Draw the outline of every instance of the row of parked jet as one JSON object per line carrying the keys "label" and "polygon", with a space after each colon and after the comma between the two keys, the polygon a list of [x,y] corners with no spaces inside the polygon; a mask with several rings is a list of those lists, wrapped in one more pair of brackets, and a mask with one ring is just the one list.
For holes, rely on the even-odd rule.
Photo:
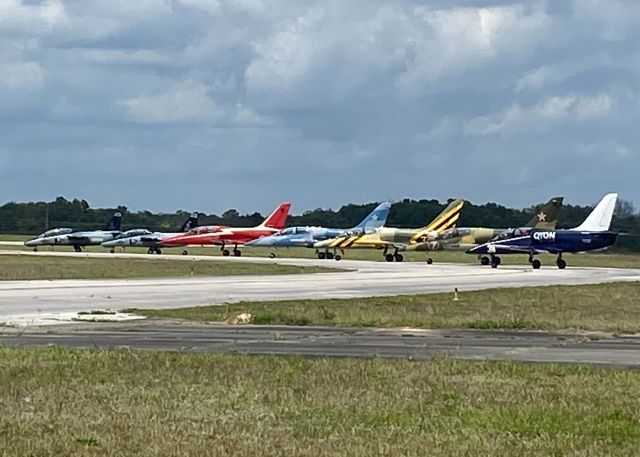
{"label": "row of parked jet", "polygon": [[[561,270],[567,266],[562,254],[568,252],[580,252],[603,249],[615,243],[617,234],[609,229],[617,199],[616,192],[604,196],[581,225],[573,229],[555,230],[564,197],[552,197],[525,226],[513,228],[456,227],[465,200],[454,200],[443,211],[424,227],[413,229],[385,227],[391,204],[387,202],[381,203],[359,224],[352,228],[296,227],[284,228],[291,203],[282,203],[257,227],[198,226],[198,213],[192,214],[179,230],[173,233],[155,232],[144,229],[121,231],[122,214],[116,213],[103,230],[77,232],[69,228],[51,229],[36,238],[25,242],[26,246],[36,249],[40,246],[71,245],[78,253],[87,245],[101,245],[115,253],[115,248],[146,247],[149,253],[161,254],[163,247],[219,245],[223,256],[241,256],[240,246],[259,246],[271,248],[270,258],[276,256],[272,249],[295,247],[315,248],[318,259],[341,259],[347,249],[364,248],[381,250],[386,261],[403,262],[403,251],[434,251],[446,249],[464,250],[479,257],[481,264],[497,268],[501,262],[499,255],[519,253],[526,254],[533,268],[539,269],[542,262],[534,257],[545,252],[557,255],[556,264]],[[427,262],[432,263],[432,258],[427,256]]]}

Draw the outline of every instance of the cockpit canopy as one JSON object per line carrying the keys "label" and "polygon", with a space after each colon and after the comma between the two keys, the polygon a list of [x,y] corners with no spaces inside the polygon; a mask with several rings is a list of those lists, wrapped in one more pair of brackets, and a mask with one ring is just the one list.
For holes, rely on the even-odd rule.
{"label": "cockpit canopy", "polygon": [[134,229],[122,233],[120,237],[122,238],[126,238],[140,236],[147,235],[153,232],[149,231],[151,230],[143,229]]}
{"label": "cockpit canopy", "polygon": [[44,238],[56,236],[65,235],[72,233],[74,230],[70,228],[55,228],[57,229],[52,229],[47,231],[40,235],[39,236],[38,238]]}
{"label": "cockpit canopy", "polygon": [[496,241],[510,239],[523,236],[528,236],[531,232],[531,228],[518,227],[520,228],[511,228],[497,235],[495,238]]}
{"label": "cockpit canopy", "polygon": [[194,235],[198,235],[218,232],[226,228],[225,226],[199,226],[186,232],[185,235],[189,236]]}

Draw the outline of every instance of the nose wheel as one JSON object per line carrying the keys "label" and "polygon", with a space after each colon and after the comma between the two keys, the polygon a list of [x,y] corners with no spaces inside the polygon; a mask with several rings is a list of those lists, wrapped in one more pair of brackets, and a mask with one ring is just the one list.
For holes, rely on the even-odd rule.
{"label": "nose wheel", "polygon": [[490,262],[491,268],[497,268],[501,263],[501,258],[497,256],[492,255],[490,259]]}

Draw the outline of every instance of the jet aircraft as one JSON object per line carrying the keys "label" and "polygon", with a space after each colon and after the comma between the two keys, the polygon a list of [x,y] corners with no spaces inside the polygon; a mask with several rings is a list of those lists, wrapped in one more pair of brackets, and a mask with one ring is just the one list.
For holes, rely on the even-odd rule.
{"label": "jet aircraft", "polygon": [[39,246],[54,246],[59,245],[72,246],[76,252],[81,252],[83,247],[90,245],[99,245],[106,241],[112,240],[116,237],[121,234],[122,213],[116,212],[104,229],[91,231],[75,231],[69,228],[63,228],[53,229],[46,232],[33,239],[24,242],[25,246],[32,247],[36,252]]}
{"label": "jet aircraft", "polygon": [[[422,245],[416,245],[414,250],[421,251],[434,251],[446,249],[463,250],[469,249],[477,245],[492,241],[503,240],[529,234],[532,230],[541,229],[553,230],[556,228],[558,217],[563,201],[563,197],[553,197],[541,207],[527,224],[521,227],[505,229],[501,228],[473,227],[459,227],[453,228],[444,232],[434,239],[426,242]],[[491,262],[488,256],[480,256],[481,264],[487,265]]]}
{"label": "jet aircraft", "polygon": [[[291,227],[287,228],[282,231],[270,236],[264,236],[246,244],[246,246],[255,247],[287,248],[292,247],[313,247],[316,242],[345,235],[357,235],[371,232],[382,227],[386,222],[391,204],[388,202],[383,202],[377,206],[374,210],[355,227],[349,229],[339,228],[313,227]],[[326,258],[333,258],[333,253],[327,251]],[[275,258],[275,253],[271,252],[268,257]],[[336,260],[340,260],[339,254],[336,254]]]}
{"label": "jet aircraft", "polygon": [[213,245],[221,245],[222,256],[230,256],[230,251],[225,247],[232,244],[234,247],[232,252],[234,256],[241,256],[241,252],[238,248],[239,245],[243,245],[262,236],[272,235],[281,231],[284,227],[286,219],[288,215],[291,203],[282,203],[261,224],[255,227],[227,227],[223,226],[199,227],[187,233],[165,238],[162,242],[162,246]]}
{"label": "jet aircraft", "polygon": [[618,233],[609,230],[617,199],[617,193],[608,193],[602,199],[582,224],[575,228],[566,230],[535,230],[526,235],[504,240],[491,241],[470,249],[466,252],[472,254],[489,254],[492,268],[497,268],[501,262],[498,254],[528,254],[533,269],[540,269],[541,261],[533,256],[543,253],[557,254],[556,266],[561,269],[566,268],[566,261],[562,258],[563,252],[575,253],[602,249],[615,244]]}
{"label": "jet aircraft", "polygon": [[102,247],[110,248],[113,253],[116,247],[122,247],[122,248],[139,246],[148,248],[148,254],[161,254],[162,241],[166,238],[176,236],[194,229],[198,225],[199,213],[192,213],[188,219],[184,223],[177,232],[170,233],[162,232],[152,232],[148,230],[135,230],[124,232],[119,236],[116,239],[102,243]]}
{"label": "jet aircraft", "polygon": [[[406,229],[382,227],[374,232],[355,235],[346,235],[327,240],[314,243],[318,258],[326,258],[330,249],[335,251],[339,250],[344,254],[344,249],[358,248],[383,249],[383,255],[386,261],[390,262],[394,261],[401,262],[404,258],[400,251],[410,250],[429,241],[438,237],[442,232],[455,227],[460,216],[460,211],[464,205],[465,201],[460,199],[451,202],[434,220],[424,227],[417,229]],[[388,251],[392,249],[393,253]]]}

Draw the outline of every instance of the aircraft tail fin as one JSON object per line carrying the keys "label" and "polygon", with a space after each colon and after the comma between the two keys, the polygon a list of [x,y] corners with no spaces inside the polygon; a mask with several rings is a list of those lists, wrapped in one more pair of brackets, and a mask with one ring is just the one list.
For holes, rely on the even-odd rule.
{"label": "aircraft tail fin", "polygon": [[371,231],[384,226],[388,217],[389,212],[391,204],[388,202],[383,202],[376,207],[371,213],[356,226],[352,230],[355,232],[365,232]]}
{"label": "aircraft tail fin", "polygon": [[109,231],[120,231],[121,229],[122,219],[122,215],[120,212],[116,212],[110,220],[106,226],[104,230]]}
{"label": "aircraft tail fin", "polygon": [[184,224],[180,227],[179,232],[187,232],[198,226],[199,217],[199,213],[195,212],[190,215],[190,217],[183,223]]}
{"label": "aircraft tail fin", "polygon": [[616,204],[618,195],[617,193],[610,193],[605,195],[588,216],[582,224],[571,230],[580,231],[585,231],[600,232],[609,230]]}
{"label": "aircraft tail fin", "polygon": [[542,229],[553,230],[556,228],[558,219],[559,212],[562,206],[563,201],[563,197],[552,197],[546,204],[542,206],[538,212],[528,223],[526,227]]}
{"label": "aircraft tail fin", "polygon": [[415,242],[429,233],[435,232],[439,233],[449,229],[455,228],[459,219],[461,210],[465,204],[465,200],[461,199],[453,201],[437,216],[426,226],[422,228],[419,232],[412,237],[412,242]]}
{"label": "aircraft tail fin", "polygon": [[290,209],[291,203],[281,203],[263,222],[260,226],[265,227],[277,229],[283,229]]}

